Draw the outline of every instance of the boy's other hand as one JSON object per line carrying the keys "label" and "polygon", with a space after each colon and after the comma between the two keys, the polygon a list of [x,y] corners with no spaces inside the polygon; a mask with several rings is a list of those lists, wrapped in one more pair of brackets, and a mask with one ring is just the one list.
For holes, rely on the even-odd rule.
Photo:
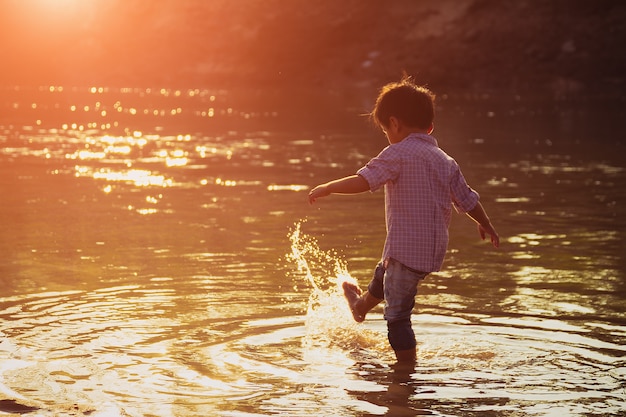
{"label": "boy's other hand", "polygon": [[482,240],[485,240],[487,234],[488,235],[490,236],[491,243],[492,243],[494,247],[498,248],[499,246],[499,236],[491,224],[485,227],[480,224],[478,224],[478,231],[480,235]]}

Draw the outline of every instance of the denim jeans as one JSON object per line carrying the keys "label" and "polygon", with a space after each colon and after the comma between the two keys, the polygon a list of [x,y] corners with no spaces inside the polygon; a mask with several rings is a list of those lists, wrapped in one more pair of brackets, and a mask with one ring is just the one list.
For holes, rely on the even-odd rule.
{"label": "denim jeans", "polygon": [[384,263],[378,263],[373,278],[368,286],[368,292],[375,297],[385,299],[384,316],[387,323],[389,342],[395,351],[411,349],[416,346],[415,336],[411,325],[411,314],[415,305],[418,283],[426,277],[428,273],[414,270],[393,259],[389,259]]}

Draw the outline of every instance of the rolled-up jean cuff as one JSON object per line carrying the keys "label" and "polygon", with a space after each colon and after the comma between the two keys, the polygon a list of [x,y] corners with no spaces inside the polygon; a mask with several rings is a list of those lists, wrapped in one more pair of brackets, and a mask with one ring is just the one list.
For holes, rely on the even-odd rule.
{"label": "rolled-up jean cuff", "polygon": [[416,341],[415,336],[410,319],[407,318],[387,323],[388,331],[388,339],[390,344],[394,351],[400,351],[412,349],[416,347]]}
{"label": "rolled-up jean cuff", "polygon": [[368,293],[375,297],[379,299],[384,299],[384,284],[383,286],[385,270],[384,266],[381,261],[377,266],[374,272],[374,275],[368,286]]}

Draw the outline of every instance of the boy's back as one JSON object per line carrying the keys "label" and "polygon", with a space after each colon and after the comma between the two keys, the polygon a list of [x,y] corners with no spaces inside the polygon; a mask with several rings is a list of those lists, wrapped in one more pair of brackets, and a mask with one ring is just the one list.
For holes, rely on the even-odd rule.
{"label": "boy's back", "polygon": [[393,258],[413,269],[428,272],[440,270],[447,249],[448,233],[452,204],[460,211],[465,212],[474,208],[479,197],[466,183],[456,162],[437,146],[436,138],[426,134],[413,133],[400,142],[390,145],[356,173],[367,181],[372,191],[385,186],[385,199],[387,236],[382,259]]}

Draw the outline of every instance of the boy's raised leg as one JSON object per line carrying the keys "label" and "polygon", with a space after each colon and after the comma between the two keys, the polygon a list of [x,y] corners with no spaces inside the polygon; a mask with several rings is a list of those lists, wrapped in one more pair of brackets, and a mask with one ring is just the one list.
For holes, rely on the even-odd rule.
{"label": "boy's raised leg", "polygon": [[374,307],[384,300],[372,296],[369,292],[362,293],[361,289],[352,283],[344,282],[342,286],[345,296],[347,300],[354,319],[357,322],[363,322],[367,313]]}

